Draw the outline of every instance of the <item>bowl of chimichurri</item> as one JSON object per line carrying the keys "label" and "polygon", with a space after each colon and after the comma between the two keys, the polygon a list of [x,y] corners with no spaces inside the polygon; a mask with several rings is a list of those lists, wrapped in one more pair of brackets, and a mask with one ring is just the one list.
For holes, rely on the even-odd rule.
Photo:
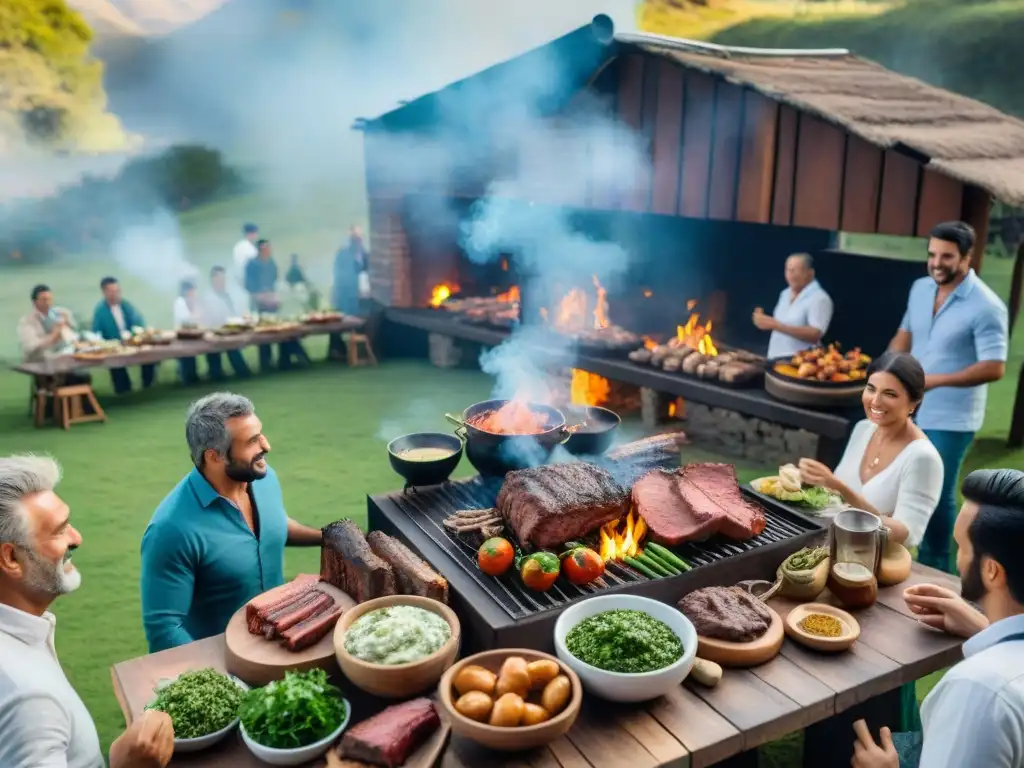
{"label": "bowl of chimichurri", "polygon": [[557,657],[575,671],[589,693],[608,700],[627,702],[645,701],[664,695],[682,683],[692,668],[698,645],[696,631],[689,619],[673,606],[643,597],[631,595],[608,595],[588,599],[571,606],[560,615],[555,625],[554,640]]}
{"label": "bowl of chimichurri", "polygon": [[432,599],[410,595],[392,595],[367,601],[356,606],[343,614],[336,625],[334,637],[335,653],[341,670],[347,679],[366,692],[385,698],[409,698],[433,687],[458,656],[461,634],[460,623],[454,612],[445,604]]}

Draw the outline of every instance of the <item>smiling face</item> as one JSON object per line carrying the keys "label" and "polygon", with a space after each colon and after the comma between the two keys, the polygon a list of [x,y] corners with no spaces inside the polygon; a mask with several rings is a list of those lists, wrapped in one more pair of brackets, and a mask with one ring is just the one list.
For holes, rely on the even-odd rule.
{"label": "smiling face", "polygon": [[862,401],[867,418],[880,427],[898,425],[906,422],[917,403],[911,401],[906,389],[896,376],[886,371],[879,371],[872,374],[867,381],[862,397]]}
{"label": "smiling face", "polygon": [[16,590],[35,600],[42,598],[47,601],[77,589],[81,583],[81,575],[71,561],[72,552],[83,542],[81,536],[70,522],[70,509],[53,490],[26,495],[21,502],[24,517],[25,539],[21,544],[4,543],[0,548],[0,589],[5,580]]}
{"label": "smiling face", "polygon": [[939,286],[949,284],[968,272],[970,265],[970,252],[962,256],[956,243],[932,237],[929,241],[927,267],[929,273]]}
{"label": "smiling face", "polygon": [[227,476],[237,482],[251,482],[262,478],[267,474],[268,468],[265,456],[272,448],[262,432],[262,424],[256,415],[236,417],[228,420],[226,425],[231,437],[231,445],[225,462],[224,471]]}
{"label": "smiling face", "polygon": [[800,256],[795,255],[788,258],[785,263],[785,278],[788,285],[793,291],[798,293],[814,279],[814,270],[808,266],[806,259]]}

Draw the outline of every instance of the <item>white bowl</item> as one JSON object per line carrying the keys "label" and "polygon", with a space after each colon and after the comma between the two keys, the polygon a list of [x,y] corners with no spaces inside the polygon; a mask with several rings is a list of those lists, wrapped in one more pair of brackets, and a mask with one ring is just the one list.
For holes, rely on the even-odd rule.
{"label": "white bowl", "polygon": [[343,699],[346,711],[345,718],[336,730],[327,737],[317,742],[303,747],[292,749],[277,749],[264,746],[257,743],[250,738],[245,729],[244,724],[239,727],[243,741],[252,754],[259,759],[271,765],[278,766],[297,766],[316,759],[326,753],[346,728],[349,722],[351,714],[351,705],[347,699]]}
{"label": "white bowl", "polygon": [[[684,681],[693,666],[698,644],[696,631],[690,620],[673,606],[644,597],[622,594],[595,597],[584,600],[568,608],[559,617],[554,628],[554,639],[557,657],[576,672],[588,692],[603,699],[621,702],[637,702],[650,700],[666,694]],[[621,673],[606,671],[585,663],[570,653],[565,643],[567,634],[580,622],[594,615],[616,609],[629,609],[643,611],[667,625],[682,640],[683,656],[673,664],[660,670],[643,673]]]}
{"label": "white bowl", "polygon": [[[218,743],[234,729],[240,723],[237,716],[228,726],[216,732],[198,737],[186,739],[174,738],[174,754],[192,753],[206,749]],[[248,691],[249,687],[239,679],[231,675],[226,676],[244,692]],[[162,687],[173,682],[178,678],[172,678],[159,681],[158,687]]]}

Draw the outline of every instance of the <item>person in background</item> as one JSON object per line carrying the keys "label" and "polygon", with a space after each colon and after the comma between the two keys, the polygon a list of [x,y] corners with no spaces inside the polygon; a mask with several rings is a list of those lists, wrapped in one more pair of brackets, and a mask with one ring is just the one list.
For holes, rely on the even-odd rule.
{"label": "person in background", "polygon": [[[365,246],[361,228],[354,224],[350,229],[348,242],[335,256],[333,271],[332,305],[334,309],[348,315],[358,315],[364,313],[365,303],[361,298],[360,283],[361,277],[368,269],[369,254]],[[340,334],[330,334],[330,356],[334,359],[345,359],[345,342]]]}
{"label": "person in background", "polygon": [[988,384],[1004,377],[1008,348],[1008,313],[1005,305],[970,267],[975,241],[974,229],[960,221],[938,224],[930,232],[927,263],[929,275],[912,283],[907,308],[889,350],[909,352],[920,361],[925,372],[925,395],[915,420],[940,453],[944,467],[944,486],[919,552],[921,563],[950,572],[951,535],[956,509],[955,493],[963,460],[984,417]]}
{"label": "person in background", "polygon": [[[70,521],[70,508],[55,492],[61,473],[59,465],[51,458],[26,455],[0,458],[0,766],[7,768],[104,768],[104,760],[94,721],[62,669],[55,650],[55,618],[49,609],[55,600],[78,589],[82,577],[71,560],[83,539]],[[173,724],[164,712],[144,712],[109,748],[109,768],[162,768],[169,763],[174,747]]]}
{"label": "person in background", "polygon": [[252,404],[246,397],[220,391],[194,402],[187,415],[185,433],[194,467],[158,506],[143,536],[141,548],[141,592],[144,628],[151,653],[222,633],[234,613],[252,598],[283,583],[284,546],[321,546],[321,531],[299,524],[287,516],[278,478],[265,459],[271,448]]}
{"label": "person in background", "polygon": [[826,333],[833,315],[833,302],[815,278],[813,259],[808,253],[790,255],[785,261],[785,277],[788,287],[782,291],[772,315],[767,315],[760,306],[754,310],[752,322],[760,331],[771,331],[767,353],[768,359],[792,356],[818,344]]}
{"label": "person in background", "polygon": [[852,768],[893,768],[919,765],[923,768],[1021,768],[1024,764],[1024,561],[1020,554],[1024,547],[1024,472],[1014,469],[972,471],[965,479],[961,488],[964,501],[952,532],[958,546],[957,567],[962,579],[960,595],[947,588],[931,584],[912,585],[904,591],[905,603],[925,626],[969,639],[962,645],[964,660],[948,670],[922,703],[922,733],[893,733],[883,727],[877,744],[863,720],[857,721]]}
{"label": "person in background", "polygon": [[[210,289],[202,300],[200,312],[203,326],[214,329],[224,326],[230,319],[239,317],[240,313],[236,310],[234,302],[227,289],[226,270],[221,266],[213,266],[210,273]],[[248,377],[251,373],[240,349],[226,351],[227,357],[236,375],[240,377]],[[206,358],[211,380],[222,380],[224,376],[221,353],[208,353]]]}
{"label": "person in background", "polygon": [[919,545],[934,511],[943,485],[943,464],[938,452],[912,418],[924,395],[925,374],[919,362],[910,355],[903,353],[885,353],[869,364],[862,400],[866,418],[855,425],[843,455],[834,472],[820,462],[805,458],[799,461],[801,479],[807,484],[825,487],[838,493],[846,504],[869,512],[883,519],[893,539],[910,547]]}
{"label": "person in background", "polygon": [[243,294],[247,291],[246,286],[246,268],[248,264],[258,253],[257,243],[259,230],[255,224],[247,223],[242,227],[242,238],[234,245],[232,262],[233,266],[235,283]]}
{"label": "person in background", "polygon": [[[101,280],[100,287],[104,297],[97,305],[93,313],[92,330],[104,339],[111,340],[120,340],[135,327],[145,327],[144,317],[128,302],[123,300],[119,283],[115,277],[106,277]],[[111,376],[115,392],[121,394],[129,392],[132,387],[130,378],[125,368],[111,369]],[[150,387],[155,380],[156,364],[141,365],[142,384],[144,388]]]}
{"label": "person in background", "polygon": [[299,255],[293,253],[291,256],[291,262],[288,270],[286,273],[285,280],[294,291],[300,285],[304,285],[309,284],[302,268],[299,263]]}
{"label": "person in background", "polygon": [[[257,243],[258,253],[257,257],[249,262],[246,268],[246,289],[250,295],[252,310],[257,313],[275,314],[280,310],[281,304],[277,291],[278,269],[272,254],[271,241],[263,239]],[[310,363],[308,355],[297,339],[280,343],[278,353],[278,366],[283,370],[291,369],[293,357],[304,363]],[[266,373],[272,366],[272,350],[270,344],[259,345],[260,369]]]}
{"label": "person in background", "polygon": [[[76,335],[77,328],[72,314],[69,310],[54,306],[52,291],[48,286],[40,284],[33,288],[30,294],[33,310],[18,320],[17,335],[24,362],[42,362],[49,358],[73,353],[73,339]],[[91,376],[87,371],[68,371],[58,377],[60,385],[71,385],[91,382]],[[47,407],[52,409],[52,403],[48,401]],[[42,384],[38,379],[35,386]]]}
{"label": "person in background", "polygon": [[[185,279],[180,286],[179,295],[176,299],[173,306],[173,321],[175,331],[184,327],[197,327],[199,323],[199,316],[196,284],[192,279]],[[179,358],[179,375],[184,384],[196,384],[199,379],[197,369],[196,358]]]}

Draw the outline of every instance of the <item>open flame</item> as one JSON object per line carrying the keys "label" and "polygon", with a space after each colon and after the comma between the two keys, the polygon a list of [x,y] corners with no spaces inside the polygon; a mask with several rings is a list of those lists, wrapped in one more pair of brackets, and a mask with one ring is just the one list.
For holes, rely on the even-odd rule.
{"label": "open flame", "polygon": [[687,303],[687,310],[691,312],[689,319],[685,325],[677,325],[676,337],[671,345],[677,347],[685,345],[689,346],[701,353],[710,356],[717,356],[719,353],[711,335],[712,327],[712,320],[701,323],[700,314],[692,311],[698,302],[690,299]]}
{"label": "open flame", "polygon": [[521,399],[514,399],[508,401],[498,409],[481,414],[470,419],[469,423],[476,428],[493,434],[514,435],[532,435],[541,433],[547,430],[547,418],[545,414],[531,409],[528,403]]}
{"label": "open flame", "polygon": [[572,405],[595,406],[600,406],[608,401],[610,392],[610,382],[604,377],[582,370],[573,368],[572,372],[571,387],[571,401]]}
{"label": "open flame", "polygon": [[[573,288],[561,299],[554,312],[553,325],[559,330],[567,332],[578,332],[590,329],[603,329],[609,327],[608,305],[607,292],[594,274],[592,278],[595,289],[595,298],[591,310],[591,299],[582,288]],[[549,322],[552,318],[546,309],[542,308],[539,313],[545,322]]]}
{"label": "open flame", "polygon": [[600,532],[600,547],[599,554],[605,562],[616,560],[620,561],[627,557],[634,557],[641,552],[640,545],[647,531],[646,523],[638,514],[634,516],[634,512],[631,508],[624,519],[612,521],[601,527]]}
{"label": "open flame", "polygon": [[457,285],[450,285],[446,283],[442,283],[434,286],[431,293],[430,304],[431,307],[438,307],[460,289]]}
{"label": "open flame", "polygon": [[520,302],[520,288],[516,285],[512,285],[507,292],[496,294],[495,299],[501,302],[516,303]]}

